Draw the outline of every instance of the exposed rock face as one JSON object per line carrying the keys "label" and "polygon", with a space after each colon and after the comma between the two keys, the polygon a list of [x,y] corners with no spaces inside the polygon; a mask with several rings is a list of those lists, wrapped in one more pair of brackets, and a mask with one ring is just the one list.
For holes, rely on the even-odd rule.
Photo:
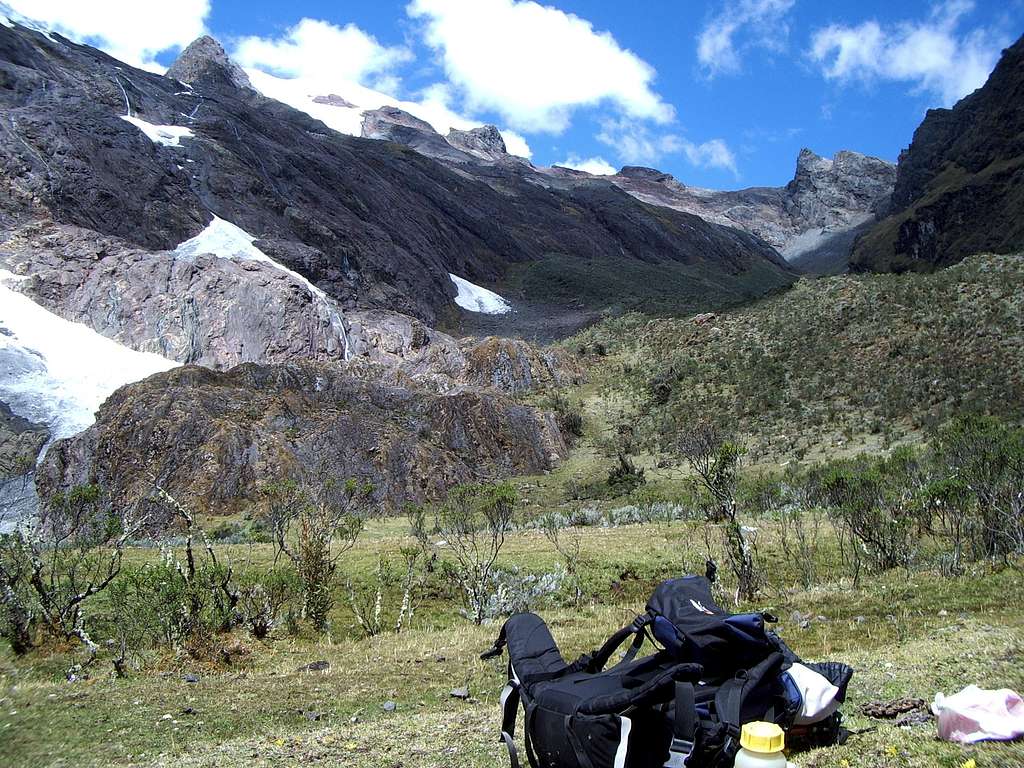
{"label": "exposed rock face", "polygon": [[358,477],[374,483],[378,500],[395,509],[407,501],[437,498],[452,484],[547,470],[565,454],[566,448],[552,416],[517,404],[494,392],[465,390],[439,395],[421,388],[386,385],[353,377],[342,365],[306,362],[273,366],[245,364],[223,374],[198,367],[179,368],[118,390],[101,408],[96,425],[76,437],[56,444],[48,453],[37,482],[44,494],[91,479],[107,489],[114,504],[129,504],[151,491],[149,477],[156,477],[183,500],[208,513],[232,512],[258,500],[259,486],[270,478],[293,475],[298,467],[322,469],[326,477]]}
{"label": "exposed rock face", "polygon": [[447,142],[453,146],[483,159],[498,160],[508,157],[506,145],[498,129],[492,125],[486,125],[464,131],[451,129],[447,137]]}
{"label": "exposed rock face", "polygon": [[357,106],[339,95],[331,93],[333,94],[321,95],[313,97],[313,103],[324,104],[341,108],[354,108]]}
{"label": "exposed rock face", "polygon": [[243,362],[279,362],[301,359],[343,359],[348,342],[344,330],[299,280],[265,263],[221,258],[207,254],[189,255],[164,251],[145,251],[122,240],[77,227],[40,222],[21,227],[0,244],[0,267],[29,278],[16,284],[17,289],[54,313],[72,321],[84,323],[101,334],[135,350],[155,353],[179,362],[225,369]]}
{"label": "exposed rock face", "polygon": [[230,59],[219,42],[210,36],[205,35],[198,38],[185,48],[168,69],[166,75],[189,85],[195,84],[205,77],[225,76],[235,86],[248,88],[252,87],[248,76],[243,69]]}
{"label": "exposed rock face", "polygon": [[889,214],[857,242],[850,267],[860,270],[900,271],[909,270],[925,271],[953,264],[972,254],[981,252],[1010,253],[1024,248],[1024,36],[1006,51],[985,85],[949,109],[929,110],[908,148],[901,155]]}
{"label": "exposed rock face", "polygon": [[6,403],[0,401],[0,483],[29,474],[34,467],[36,458],[49,438],[49,433],[45,426],[36,424],[18,416],[12,412]]}
{"label": "exposed rock face", "polygon": [[685,186],[669,175],[655,169],[627,166],[610,180],[641,200],[695,214],[714,222],[751,232],[773,245],[783,256],[816,272],[842,271],[854,236],[888,205],[895,178],[895,167],[886,161],[847,151],[838,152],[832,160],[821,157],[806,148],[799,155],[794,179],[784,188],[752,188],[736,191],[715,191]]}

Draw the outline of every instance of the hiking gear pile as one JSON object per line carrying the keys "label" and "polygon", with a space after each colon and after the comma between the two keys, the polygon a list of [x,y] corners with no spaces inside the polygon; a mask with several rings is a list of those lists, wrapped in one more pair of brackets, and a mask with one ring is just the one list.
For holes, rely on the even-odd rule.
{"label": "hiking gear pile", "polygon": [[[760,613],[731,614],[717,606],[705,577],[689,576],[662,582],[634,622],[618,631],[599,649],[567,664],[542,618],[530,613],[514,615],[505,623],[493,647],[482,658],[495,658],[507,647],[509,681],[501,696],[503,715],[501,731],[513,768],[521,768],[514,736],[520,702],[524,710],[524,743],[530,766],[540,768],[723,768],[733,765],[743,724],[755,721],[775,723],[785,729],[787,746],[820,746],[838,743],[846,738],[839,713],[853,670],[843,663],[803,663],[765,623],[775,619]],[[613,666],[604,669],[613,656],[629,640],[629,647]],[[645,640],[652,642],[656,652],[637,658]]]}

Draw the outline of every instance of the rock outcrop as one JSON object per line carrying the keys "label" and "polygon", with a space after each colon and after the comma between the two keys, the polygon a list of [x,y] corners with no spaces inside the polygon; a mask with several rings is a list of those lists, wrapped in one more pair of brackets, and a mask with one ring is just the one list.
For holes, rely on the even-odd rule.
{"label": "rock outcrop", "polygon": [[294,475],[300,466],[331,478],[357,477],[374,483],[376,500],[394,510],[406,502],[439,498],[452,484],[547,471],[567,452],[553,416],[513,402],[497,392],[464,388],[441,395],[416,386],[395,386],[355,377],[341,364],[304,362],[284,365],[245,364],[223,373],[197,367],[179,368],[120,389],[101,407],[96,424],[73,439],[58,442],[48,453],[37,480],[43,495],[90,480],[104,486],[113,504],[132,504],[151,492],[152,477],[200,512],[213,514],[237,512],[259,500],[259,486],[273,478]]}
{"label": "rock outcrop", "polygon": [[969,255],[984,252],[1007,253],[1024,249],[1024,36],[1005,52],[984,86],[948,109],[929,110],[908,148],[899,157],[897,178],[888,215],[857,241],[851,261],[852,269],[882,271],[927,271],[956,263]]}
{"label": "rock outcrop", "polygon": [[36,424],[13,413],[7,404],[0,400],[0,484],[32,473],[36,458],[49,438],[49,433],[44,425]]}
{"label": "rock outcrop", "polygon": [[847,151],[838,152],[833,159],[823,158],[806,148],[799,153],[794,179],[782,188],[752,188],[735,191],[717,191],[686,186],[670,175],[654,169],[628,166],[609,179],[641,200],[694,214],[719,224],[736,227],[761,237],[792,262],[816,273],[836,272],[844,270],[854,237],[888,205],[895,178],[895,167],[886,161]]}
{"label": "rock outcrop", "polygon": [[246,362],[283,362],[298,359],[343,359],[349,351],[345,322],[332,314],[312,292],[295,277],[262,261],[225,259],[211,254],[186,254],[173,251],[147,251],[122,240],[78,227],[35,221],[14,231],[0,245],[0,267],[27,278],[17,283],[16,288],[42,306],[68,320],[83,323],[103,335],[137,351],[155,353],[178,362],[224,369]]}
{"label": "rock outcrop", "polygon": [[188,85],[198,84],[204,77],[225,76],[236,87],[253,88],[250,79],[243,69],[230,59],[220,43],[207,34],[198,38],[186,47],[167,70],[166,75]]}
{"label": "rock outcrop", "polygon": [[453,146],[484,160],[501,160],[509,157],[505,143],[498,129],[492,125],[486,125],[464,131],[451,128],[446,138],[447,142]]}

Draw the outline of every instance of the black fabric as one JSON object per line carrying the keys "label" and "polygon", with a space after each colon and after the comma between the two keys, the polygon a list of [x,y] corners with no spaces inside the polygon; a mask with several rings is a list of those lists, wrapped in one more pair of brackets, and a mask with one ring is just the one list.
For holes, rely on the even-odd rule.
{"label": "black fabric", "polygon": [[[648,602],[648,612],[617,632],[596,652],[567,665],[542,618],[523,613],[508,619],[494,647],[508,646],[511,695],[507,698],[502,729],[513,768],[520,768],[513,740],[515,724],[515,697],[521,699],[526,712],[524,731],[527,758],[533,768],[614,768],[616,753],[625,756],[625,768],[657,768],[688,753],[687,768],[727,768],[738,750],[741,724],[755,720],[768,720],[789,728],[794,710],[783,683],[783,671],[799,659],[775,633],[766,630],[762,614],[730,614],[715,604],[706,578],[689,577],[663,582]],[[799,734],[817,745],[836,742],[843,732],[838,714],[819,726]],[[810,666],[840,687],[843,695],[853,670],[843,664],[827,663]],[[635,658],[649,630],[666,647],[646,657]],[[614,653],[632,636],[633,642],[621,661],[604,670]],[[621,740],[628,719],[628,750]]]}
{"label": "black fabric", "polygon": [[[776,649],[765,628],[763,616],[759,614],[731,614],[718,607],[711,592],[710,582],[705,577],[688,576],[664,582],[657,588],[647,605],[648,612],[654,617],[654,635],[680,660],[702,664],[707,679],[723,679],[729,677],[734,669],[751,668]],[[666,636],[666,631],[675,636]]]}

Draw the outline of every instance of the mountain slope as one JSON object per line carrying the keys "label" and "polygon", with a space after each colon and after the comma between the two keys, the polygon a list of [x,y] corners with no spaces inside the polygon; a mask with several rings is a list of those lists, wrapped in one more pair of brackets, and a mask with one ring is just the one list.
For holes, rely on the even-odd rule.
{"label": "mountain slope", "polygon": [[7,86],[0,94],[0,103],[12,118],[0,134],[0,154],[9,216],[52,215],[56,220],[117,236],[148,249],[170,249],[201,231],[215,215],[258,237],[258,247],[280,263],[310,279],[344,306],[395,309],[433,323],[454,312],[452,273],[483,285],[494,285],[512,265],[555,259],[570,265],[592,259],[683,265],[741,278],[734,296],[760,294],[793,280],[774,250],[758,239],[689,215],[645,205],[600,179],[568,190],[539,187],[511,166],[492,167],[486,179],[458,172],[402,146],[340,135],[306,115],[238,84],[238,75],[212,55],[203,67],[189,61],[190,85],[124,66],[99,51],[17,27],[0,29],[0,71]]}
{"label": "mountain slope", "polygon": [[945,267],[977,252],[1011,253],[1024,247],[1024,36],[1005,52],[984,86],[949,109],[930,110],[915,134],[910,147],[901,154],[889,215],[857,241],[851,260],[852,269],[883,271],[928,270]]}

